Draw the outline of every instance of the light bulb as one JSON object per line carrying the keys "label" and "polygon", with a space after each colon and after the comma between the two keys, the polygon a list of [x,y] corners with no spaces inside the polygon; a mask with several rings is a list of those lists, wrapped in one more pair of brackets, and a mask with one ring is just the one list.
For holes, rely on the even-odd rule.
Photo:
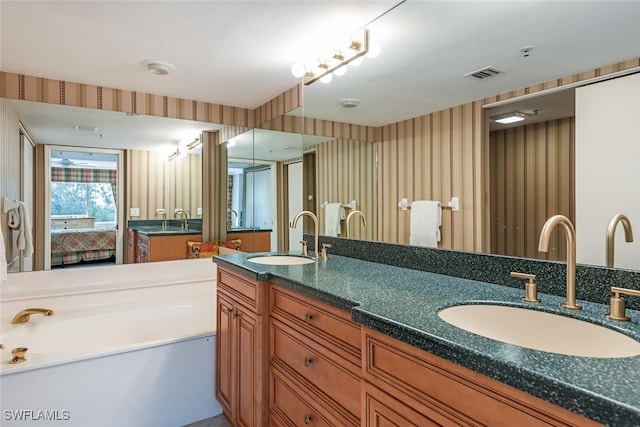
{"label": "light bulb", "polygon": [[323,83],[329,83],[332,81],[333,75],[332,73],[329,73],[320,78],[320,81]]}
{"label": "light bulb", "polygon": [[360,56],[351,61],[352,62],[348,63],[354,67],[355,67],[359,66],[362,62],[362,57]]}
{"label": "light bulb", "polygon": [[294,77],[299,78],[300,78],[305,75],[306,71],[306,70],[305,66],[301,63],[296,63],[292,65],[291,70],[292,73]]}
{"label": "light bulb", "polygon": [[340,67],[335,69],[333,72],[336,76],[341,76],[345,74],[347,70],[347,67],[345,66],[340,66]]}

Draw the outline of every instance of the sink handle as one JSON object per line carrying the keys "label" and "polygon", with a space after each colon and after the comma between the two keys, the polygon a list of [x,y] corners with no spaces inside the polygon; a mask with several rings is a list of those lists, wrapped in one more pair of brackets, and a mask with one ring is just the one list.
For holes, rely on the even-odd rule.
{"label": "sink handle", "polygon": [[636,290],[629,289],[617,287],[612,287],[611,292],[615,295],[610,298],[610,312],[606,314],[606,318],[610,320],[628,321],[631,319],[626,314],[626,306],[625,299],[620,295],[636,296],[640,296],[640,291]]}
{"label": "sink handle", "polygon": [[521,298],[523,301],[535,303],[540,302],[540,300],[537,296],[537,285],[535,282],[535,274],[530,274],[518,272],[512,272],[509,274],[513,277],[523,279],[528,281],[525,285],[525,296]]}
{"label": "sink handle", "polygon": [[300,241],[300,242],[302,245],[302,255],[304,256],[308,256],[308,246],[307,241],[303,240]]}

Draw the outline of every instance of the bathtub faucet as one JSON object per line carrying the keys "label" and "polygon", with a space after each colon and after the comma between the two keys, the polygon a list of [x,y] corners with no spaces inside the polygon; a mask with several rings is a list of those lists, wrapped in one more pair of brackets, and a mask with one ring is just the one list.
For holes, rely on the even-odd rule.
{"label": "bathtub faucet", "polygon": [[53,310],[41,308],[28,308],[23,310],[22,310],[15,315],[11,322],[13,324],[17,324],[24,323],[29,321],[32,314],[41,314],[45,316],[51,316],[54,314]]}

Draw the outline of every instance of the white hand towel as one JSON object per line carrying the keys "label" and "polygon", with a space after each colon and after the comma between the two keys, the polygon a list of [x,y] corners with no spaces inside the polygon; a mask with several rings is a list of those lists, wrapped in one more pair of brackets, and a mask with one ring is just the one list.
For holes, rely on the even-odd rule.
{"label": "white hand towel", "polygon": [[325,206],[325,235],[330,236],[337,237],[341,232],[341,227],[340,222],[344,214],[344,209],[341,203],[330,203]]}
{"label": "white hand towel", "polygon": [[19,200],[17,209],[18,213],[19,222],[17,242],[17,247],[21,250],[24,257],[28,257],[32,255],[33,251],[33,239],[31,227],[30,213],[25,203]]}
{"label": "white hand towel", "polygon": [[3,226],[0,220],[0,282],[6,281],[7,277],[7,265],[5,247],[3,231]]}
{"label": "white hand towel", "polygon": [[437,243],[440,241],[441,211],[441,205],[439,201],[434,201],[421,200],[412,202],[411,207],[410,230],[410,236],[409,241],[410,245],[430,247],[437,247]]}

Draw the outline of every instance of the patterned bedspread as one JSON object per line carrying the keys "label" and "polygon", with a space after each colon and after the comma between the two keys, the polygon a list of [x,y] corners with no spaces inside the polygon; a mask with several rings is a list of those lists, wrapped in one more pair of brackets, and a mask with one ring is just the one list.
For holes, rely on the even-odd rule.
{"label": "patterned bedspread", "polygon": [[115,255],[116,241],[116,232],[115,228],[106,229],[94,228],[88,228],[84,229],[77,229],[55,230],[51,230],[51,265],[53,266],[73,264],[84,261],[93,261],[110,259]]}
{"label": "patterned bedspread", "polygon": [[115,250],[116,244],[116,232],[115,228],[108,229],[92,228],[87,228],[83,229],[51,230],[51,253],[56,253],[86,251],[99,250]]}

